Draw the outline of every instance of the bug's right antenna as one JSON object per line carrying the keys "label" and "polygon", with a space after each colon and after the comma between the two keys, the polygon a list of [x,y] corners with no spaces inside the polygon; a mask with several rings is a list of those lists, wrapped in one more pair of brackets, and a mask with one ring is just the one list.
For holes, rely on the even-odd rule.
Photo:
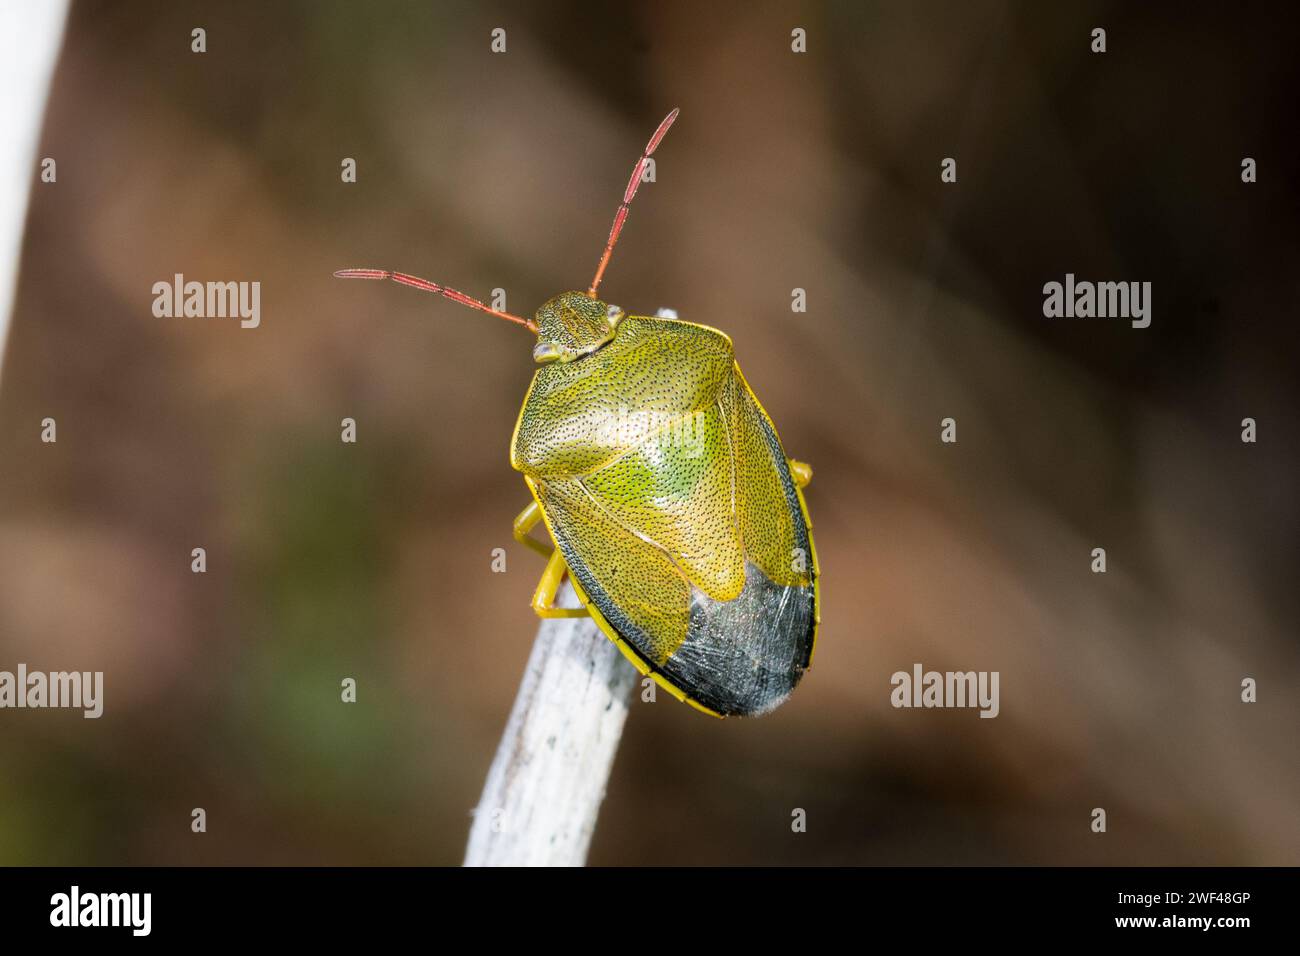
{"label": "bug's right antenna", "polygon": [[435,293],[472,308],[498,317],[521,326],[534,333],[538,331],[537,325],[530,320],[489,307],[484,303],[456,290],[451,289],[429,280],[394,271],[368,268],[356,268],[336,271],[333,276],[341,278],[356,278],[378,280],[390,280],[422,290]]}
{"label": "bug's right antenna", "polygon": [[664,119],[650,139],[643,153],[635,165],[623,198],[615,217],[603,254],[588,292],[589,297],[595,298],[596,292],[628,214],[630,204],[641,181],[645,165],[678,115],[680,109],[674,108]]}

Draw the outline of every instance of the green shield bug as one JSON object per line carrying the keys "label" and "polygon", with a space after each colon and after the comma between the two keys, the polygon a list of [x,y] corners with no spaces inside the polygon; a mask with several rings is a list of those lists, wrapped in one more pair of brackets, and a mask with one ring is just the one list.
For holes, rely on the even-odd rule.
{"label": "green shield bug", "polygon": [[[739,370],[730,338],[717,329],[668,317],[631,315],[597,298],[597,291],[650,158],[679,113],[675,108],[660,124],[633,169],[589,290],[564,292],[544,303],[531,321],[502,311],[434,282],[387,270],[350,268],[334,274],[346,278],[388,279],[440,295],[523,326],[538,336],[533,356],[538,365],[517,420],[510,450],[511,466],[521,472],[534,500],[514,519],[514,537],[548,558],[532,602],[539,617],[590,616],[633,664],[679,699],[715,717],[765,714],[784,701],[811,663],[820,615],[818,567],[803,489],[811,479],[811,467],[786,458],[775,428]],[[567,572],[584,607],[555,608],[554,595]],[[555,546],[545,545],[528,534],[543,521]]]}

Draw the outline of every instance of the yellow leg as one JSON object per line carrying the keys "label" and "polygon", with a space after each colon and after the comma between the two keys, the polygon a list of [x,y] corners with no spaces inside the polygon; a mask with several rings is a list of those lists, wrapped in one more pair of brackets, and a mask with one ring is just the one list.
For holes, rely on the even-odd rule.
{"label": "yellow leg", "polygon": [[538,541],[530,535],[530,531],[541,521],[542,515],[541,509],[537,501],[533,500],[520,513],[514,520],[513,527],[513,533],[516,540],[547,558],[551,558],[554,548]]}
{"label": "yellow leg", "polygon": [[812,466],[806,463],[790,459],[789,465],[793,479],[797,487],[802,488],[807,487],[812,480],[813,472]]}
{"label": "yellow leg", "polygon": [[564,575],[568,569],[561,552],[557,548],[551,555],[537,586],[532,602],[533,609],[538,616],[544,618],[572,618],[590,616],[586,608],[560,608],[554,606],[555,597]]}

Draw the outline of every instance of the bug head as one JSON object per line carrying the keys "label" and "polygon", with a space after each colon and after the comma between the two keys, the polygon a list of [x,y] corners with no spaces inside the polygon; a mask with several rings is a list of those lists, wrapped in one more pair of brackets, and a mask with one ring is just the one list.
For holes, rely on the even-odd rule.
{"label": "bug head", "polygon": [[542,363],[554,361],[569,362],[595,351],[612,339],[625,313],[619,307],[608,304],[583,292],[572,291],[563,293],[547,301],[536,313],[535,321],[538,331],[538,340],[533,352],[535,362]]}
{"label": "bug head", "polygon": [[533,354],[538,363],[572,361],[597,350],[613,338],[624,313],[620,308],[606,303],[597,298],[597,290],[627,218],[630,204],[635,196],[651,157],[678,115],[679,110],[673,109],[658,126],[634,166],[616,214],[593,280],[586,293],[575,291],[563,293],[544,304],[536,314],[538,341]]}

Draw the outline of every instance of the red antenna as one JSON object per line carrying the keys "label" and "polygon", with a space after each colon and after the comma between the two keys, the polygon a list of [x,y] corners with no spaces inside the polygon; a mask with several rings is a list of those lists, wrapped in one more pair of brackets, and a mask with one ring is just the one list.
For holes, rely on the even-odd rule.
{"label": "red antenna", "polygon": [[680,109],[674,108],[664,119],[650,139],[643,153],[636,163],[617,212],[603,254],[588,292],[589,297],[595,298],[598,287],[629,212],[629,206],[637,191],[647,162],[677,117]]}
{"label": "red antenna", "polygon": [[460,292],[440,285],[428,280],[397,272],[375,269],[345,269],[334,273],[334,277],[382,280],[387,279],[425,291],[436,293],[462,304],[522,326],[535,334],[538,330],[536,324],[529,320],[504,312],[493,309],[485,304]]}

